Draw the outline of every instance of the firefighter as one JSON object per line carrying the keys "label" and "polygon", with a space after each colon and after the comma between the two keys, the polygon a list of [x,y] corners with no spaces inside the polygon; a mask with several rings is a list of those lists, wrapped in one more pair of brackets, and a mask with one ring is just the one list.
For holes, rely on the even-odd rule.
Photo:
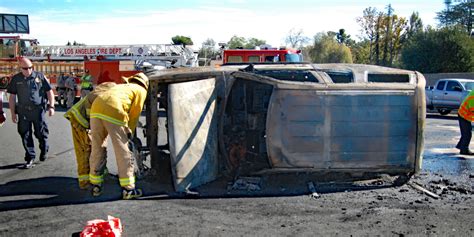
{"label": "firefighter", "polygon": [[[112,82],[108,82],[100,85],[92,92],[73,106],[65,113],[64,117],[70,121],[75,152],[77,165],[78,179],[80,189],[86,189],[90,186],[89,177],[90,168],[89,167],[89,161],[91,150],[90,125],[90,115],[89,115],[91,106],[97,95],[115,86],[116,84]],[[104,170],[106,166],[106,158],[102,159],[103,164],[99,164],[99,169]],[[105,149],[102,154],[106,155]]]}
{"label": "firefighter", "polygon": [[87,68],[84,72],[84,73],[80,80],[81,80],[81,85],[80,83],[81,89],[81,98],[83,98],[93,90],[93,83],[92,85],[93,80],[92,76],[89,74],[89,70]]}
{"label": "firefighter", "polygon": [[77,88],[76,82],[75,79],[75,74],[73,73],[72,72],[68,78],[67,78],[65,82],[66,94],[66,107],[69,109],[73,106],[76,94]]}
{"label": "firefighter", "polygon": [[107,144],[107,137],[111,138],[114,149],[118,170],[119,181],[122,188],[122,199],[133,199],[142,196],[142,190],[135,187],[134,164],[129,146],[129,142],[136,127],[147,95],[148,83],[148,79],[146,75],[142,73],[138,73],[125,79],[129,84],[120,84],[103,93],[99,94],[92,104],[90,118],[92,149],[90,161],[90,181],[94,186],[92,190],[92,196],[101,196],[103,179],[102,160],[104,156],[103,151]]}
{"label": "firefighter", "polygon": [[62,107],[66,107],[66,103],[67,99],[66,94],[66,89],[65,84],[67,77],[64,73],[61,73],[59,77],[58,78],[57,83],[56,90],[58,94],[58,104]]}
{"label": "firefighter", "polygon": [[472,90],[466,97],[463,101],[458,111],[458,118],[461,135],[460,139],[456,146],[456,148],[460,150],[460,154],[465,155],[474,155],[474,154],[469,148],[470,143],[472,136],[472,123],[474,119],[474,90]]}
{"label": "firefighter", "polygon": [[18,123],[18,132],[22,139],[22,143],[25,150],[25,158],[26,163],[23,168],[29,168],[33,167],[35,156],[35,150],[33,138],[32,125],[34,129],[34,134],[39,142],[39,147],[41,151],[39,161],[45,161],[48,156],[47,154],[49,149],[48,140],[49,131],[45,118],[46,111],[48,111],[49,116],[53,116],[55,111],[54,106],[55,102],[54,98],[54,94],[48,79],[41,73],[33,70],[32,62],[26,58],[21,58],[19,61],[21,72],[13,76],[8,86],[7,91],[10,95],[9,100],[9,106],[11,111],[11,115],[13,123]]}

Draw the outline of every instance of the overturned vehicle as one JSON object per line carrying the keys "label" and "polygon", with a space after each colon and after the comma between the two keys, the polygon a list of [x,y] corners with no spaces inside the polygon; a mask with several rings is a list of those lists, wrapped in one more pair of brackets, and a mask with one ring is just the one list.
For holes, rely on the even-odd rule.
{"label": "overturned vehicle", "polygon": [[[160,173],[171,174],[175,191],[183,192],[223,177],[254,177],[270,173],[285,173],[302,172],[343,174],[356,177],[384,174],[409,177],[421,169],[423,145],[423,131],[425,120],[425,78],[418,72],[368,65],[344,64],[258,64],[226,65],[215,68],[204,67],[159,71],[149,74],[150,86],[146,109],[146,147],[150,152],[152,165]],[[159,135],[167,133],[169,147],[165,153],[158,144]],[[166,126],[159,126],[160,114],[168,121]]]}

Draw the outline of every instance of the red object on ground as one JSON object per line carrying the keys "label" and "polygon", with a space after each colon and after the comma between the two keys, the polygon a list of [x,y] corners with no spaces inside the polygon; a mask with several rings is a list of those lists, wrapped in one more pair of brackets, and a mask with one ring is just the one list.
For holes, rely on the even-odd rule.
{"label": "red object on ground", "polygon": [[84,228],[80,235],[82,237],[120,237],[122,232],[122,227],[120,219],[110,216],[108,216],[108,220],[95,219],[95,220],[88,221],[86,226]]}

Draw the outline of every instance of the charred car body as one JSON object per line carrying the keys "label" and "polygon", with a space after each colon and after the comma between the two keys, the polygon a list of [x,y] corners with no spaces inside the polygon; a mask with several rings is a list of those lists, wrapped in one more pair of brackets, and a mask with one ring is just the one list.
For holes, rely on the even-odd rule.
{"label": "charred car body", "polygon": [[[159,71],[149,74],[150,84],[146,114],[146,146],[150,151],[152,163],[159,164],[155,168],[161,173],[170,168],[175,190],[180,192],[205,184],[225,175],[232,177],[261,175],[270,172],[333,172],[360,176],[376,173],[410,176],[421,169],[423,145],[423,131],[425,119],[425,79],[420,73],[384,67],[365,65],[343,64],[249,64],[243,65],[225,65],[218,68],[205,67]],[[158,146],[158,134],[162,132],[158,125],[158,112],[161,107],[166,108],[169,155],[165,155]]]}

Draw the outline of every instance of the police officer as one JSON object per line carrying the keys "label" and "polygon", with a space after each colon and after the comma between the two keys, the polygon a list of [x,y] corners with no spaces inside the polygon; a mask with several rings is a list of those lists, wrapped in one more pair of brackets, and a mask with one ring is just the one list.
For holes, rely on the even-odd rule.
{"label": "police officer", "polygon": [[32,63],[28,58],[21,58],[19,61],[21,72],[13,76],[8,86],[7,91],[10,95],[9,100],[9,105],[11,112],[12,122],[18,124],[18,132],[21,137],[23,146],[25,150],[25,158],[26,163],[24,168],[31,168],[36,157],[33,139],[32,124],[34,129],[34,136],[38,139],[41,152],[39,160],[44,161],[47,159],[47,155],[49,148],[47,140],[49,132],[47,124],[45,120],[45,114],[47,110],[50,116],[54,116],[54,95],[50,84],[47,78],[41,73],[33,70]]}

